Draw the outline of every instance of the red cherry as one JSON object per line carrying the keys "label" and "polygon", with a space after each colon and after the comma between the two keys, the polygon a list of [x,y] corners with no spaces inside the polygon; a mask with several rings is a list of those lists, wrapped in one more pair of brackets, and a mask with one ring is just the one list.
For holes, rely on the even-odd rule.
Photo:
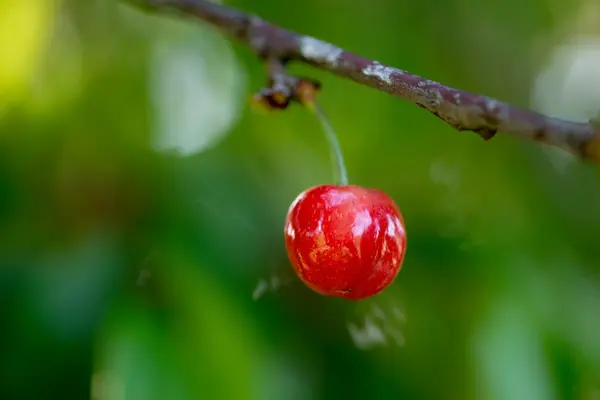
{"label": "red cherry", "polygon": [[406,248],[406,236],[404,222],[399,209],[392,199],[382,191],[354,186],[323,185],[308,189],[299,195],[291,205],[287,215],[285,226],[285,240],[287,253],[296,273],[305,284],[316,292],[323,295],[358,300],[374,296],[390,285],[400,271]]}

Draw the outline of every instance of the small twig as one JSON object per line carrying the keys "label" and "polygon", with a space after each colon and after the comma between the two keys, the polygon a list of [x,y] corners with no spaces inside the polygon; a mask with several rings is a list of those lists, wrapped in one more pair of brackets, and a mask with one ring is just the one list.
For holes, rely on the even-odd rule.
{"label": "small twig", "polygon": [[259,18],[227,6],[216,4],[206,0],[128,0],[152,10],[173,10],[208,22],[229,36],[247,45],[262,59],[266,61],[269,69],[269,87],[260,95],[278,108],[284,108],[297,97],[297,90],[300,82],[317,82],[288,75],[285,70],[285,64],[290,61],[298,61],[352,80],[411,102],[427,110],[459,131],[468,130],[476,132],[486,140],[490,139],[498,132],[506,132],[515,136],[559,147],[585,159],[591,159],[600,164],[600,126],[598,122],[579,123],[551,117],[525,109],[515,107],[502,101],[450,87],[351,53],[329,43],[278,27]]}
{"label": "small twig", "polygon": [[271,109],[286,109],[292,100],[300,103],[305,103],[312,100],[321,87],[320,83],[312,79],[290,75],[287,71],[283,62],[276,58],[271,58],[266,60],[267,74],[268,79],[265,87],[255,94],[255,101],[261,103]]}

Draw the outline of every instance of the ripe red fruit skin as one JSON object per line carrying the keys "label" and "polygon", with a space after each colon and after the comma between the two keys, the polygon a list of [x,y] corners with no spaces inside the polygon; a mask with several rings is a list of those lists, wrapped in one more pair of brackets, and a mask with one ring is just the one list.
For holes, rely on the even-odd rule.
{"label": "ripe red fruit skin", "polygon": [[290,206],[286,219],[284,232],[287,254],[297,275],[305,284],[316,292],[327,296],[340,297],[352,300],[361,300],[378,294],[392,283],[399,272],[404,258],[406,247],[406,235],[404,223],[400,210],[391,198],[382,191],[354,186],[321,185],[309,189],[301,193]]}

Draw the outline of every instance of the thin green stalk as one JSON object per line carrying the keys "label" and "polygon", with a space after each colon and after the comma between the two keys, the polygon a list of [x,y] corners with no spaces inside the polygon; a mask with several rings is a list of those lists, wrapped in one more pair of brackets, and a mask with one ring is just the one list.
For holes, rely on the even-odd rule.
{"label": "thin green stalk", "polygon": [[325,133],[330,149],[334,169],[335,183],[342,186],[348,185],[349,181],[347,172],[340,145],[335,131],[326,115],[320,106],[316,103],[312,103],[309,108],[315,113]]}

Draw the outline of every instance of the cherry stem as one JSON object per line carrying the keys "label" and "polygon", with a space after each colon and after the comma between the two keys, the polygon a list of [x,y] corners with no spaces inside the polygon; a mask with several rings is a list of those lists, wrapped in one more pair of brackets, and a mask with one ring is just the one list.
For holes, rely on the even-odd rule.
{"label": "cherry stem", "polygon": [[338,185],[345,186],[349,183],[347,171],[339,142],[334,129],[326,115],[320,106],[314,101],[313,102],[306,104],[314,112],[322,126],[329,144],[332,160],[334,164],[335,180]]}

